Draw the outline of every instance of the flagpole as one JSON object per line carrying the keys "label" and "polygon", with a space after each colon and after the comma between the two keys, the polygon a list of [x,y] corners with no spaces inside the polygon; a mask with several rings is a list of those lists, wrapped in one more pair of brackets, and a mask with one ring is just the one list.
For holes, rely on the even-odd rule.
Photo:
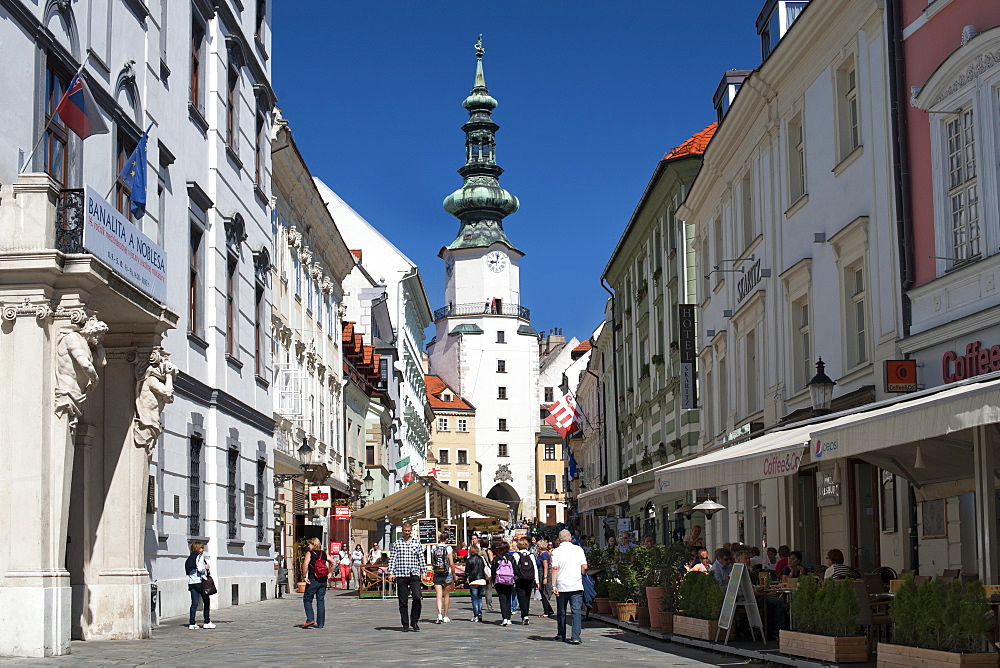
{"label": "flagpole", "polygon": [[[24,173],[24,171],[30,163],[36,151],[55,115],[55,112],[45,124],[42,129],[40,136],[36,141],[28,155],[25,159],[18,174]],[[90,51],[88,50],[84,59],[74,76],[70,80],[72,83],[73,78],[81,74],[89,59],[90,55]],[[67,87],[59,101],[56,105],[57,108],[69,92],[70,87]]]}

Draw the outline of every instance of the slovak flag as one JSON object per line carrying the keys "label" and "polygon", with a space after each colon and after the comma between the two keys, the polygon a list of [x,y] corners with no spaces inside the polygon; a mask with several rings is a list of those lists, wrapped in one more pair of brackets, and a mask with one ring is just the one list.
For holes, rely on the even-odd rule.
{"label": "slovak flag", "polygon": [[93,97],[85,85],[80,73],[76,73],[56,107],[56,111],[64,124],[83,140],[94,134],[107,134],[109,130]]}
{"label": "slovak flag", "polygon": [[576,426],[582,422],[582,414],[577,407],[575,400],[571,394],[567,393],[566,395],[558,400],[548,408],[549,415],[543,420],[549,424],[558,432],[561,437],[565,438],[575,430]]}

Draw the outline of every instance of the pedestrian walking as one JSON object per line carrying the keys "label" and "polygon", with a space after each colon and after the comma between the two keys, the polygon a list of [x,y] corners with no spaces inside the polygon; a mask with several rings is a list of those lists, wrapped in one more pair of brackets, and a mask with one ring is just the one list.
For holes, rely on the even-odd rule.
{"label": "pedestrian walking", "polygon": [[539,587],[539,580],[537,570],[537,564],[530,552],[529,541],[522,538],[517,543],[515,578],[515,592],[523,626],[529,624],[530,603],[534,592]]}
{"label": "pedestrian walking", "polygon": [[511,600],[514,593],[516,578],[516,564],[514,556],[510,554],[508,542],[502,541],[494,549],[494,558],[492,567],[494,583],[499,598],[502,619],[501,626],[511,625]]}
{"label": "pedestrian walking", "polygon": [[[567,530],[561,530],[559,536],[560,544],[552,553],[551,569],[553,581],[553,591],[557,598],[557,631],[556,640],[565,640],[571,644],[577,645],[581,644],[582,609],[583,603],[583,576],[589,567],[583,549],[572,543],[572,534]],[[570,608],[571,620],[571,637],[566,640],[566,624],[567,604]]]}
{"label": "pedestrian walking", "polygon": [[210,612],[211,606],[210,595],[204,592],[204,583],[210,574],[210,567],[204,553],[206,545],[201,541],[193,541],[190,545],[190,553],[185,563],[185,571],[188,577],[188,584],[191,600],[188,628],[193,630],[200,628],[196,623],[196,616],[199,600],[203,603],[203,628],[208,629],[217,628],[210,620]]}
{"label": "pedestrian walking", "polygon": [[469,585],[473,613],[472,622],[482,622],[483,595],[488,588],[487,564],[481,553],[480,546],[473,542],[469,549],[470,553],[466,561],[466,579]]}
{"label": "pedestrian walking", "polygon": [[431,561],[433,572],[433,580],[436,597],[437,613],[436,624],[449,623],[450,594],[454,585],[455,573],[454,551],[447,543],[449,536],[448,532],[443,531],[438,534],[439,541],[431,550]]}
{"label": "pedestrian walking", "polygon": [[[306,617],[306,622],[300,626],[304,629],[323,628],[325,624],[325,595],[331,568],[326,552],[322,550],[322,545],[318,537],[309,538],[308,545],[309,549],[304,557],[302,571],[306,576],[307,584],[303,600]],[[313,603],[315,599],[315,614],[314,616]]]}
{"label": "pedestrian walking", "polygon": [[547,540],[543,539],[537,542],[538,554],[536,561],[539,580],[539,588],[544,617],[551,617],[554,613],[551,603],[552,585],[550,568],[551,564],[551,552],[549,548],[549,544]]}
{"label": "pedestrian walking", "polygon": [[491,579],[492,581],[492,564],[495,556],[490,546],[489,539],[484,537],[480,539],[480,552],[486,563],[486,569],[487,585],[484,591],[484,597],[487,611],[492,612],[494,609],[493,605]]}
{"label": "pedestrian walking", "polygon": [[349,588],[351,569],[351,557],[347,550],[349,545],[345,544],[341,547],[339,565],[340,572],[339,576],[342,584],[341,588],[345,589]]}
{"label": "pedestrian walking", "polygon": [[[402,524],[402,537],[393,544],[390,551],[388,571],[388,579],[396,585],[402,631],[419,631],[419,620],[422,608],[421,595],[421,578],[425,567],[424,550],[418,539],[412,537],[412,526],[408,521]],[[412,597],[412,607],[408,610],[407,597]]]}
{"label": "pedestrian walking", "polygon": [[356,544],[355,548],[351,555],[351,568],[355,583],[355,588],[360,589],[362,581],[361,574],[361,570],[365,557],[365,553],[361,544]]}

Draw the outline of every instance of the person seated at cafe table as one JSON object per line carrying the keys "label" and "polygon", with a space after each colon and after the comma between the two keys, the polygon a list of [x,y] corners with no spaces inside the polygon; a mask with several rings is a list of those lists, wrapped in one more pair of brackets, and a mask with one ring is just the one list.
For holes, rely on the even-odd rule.
{"label": "person seated at cafe table", "polygon": [[727,587],[733,564],[733,556],[731,552],[728,548],[723,547],[716,551],[716,558],[710,569],[711,573],[716,580],[723,588]]}
{"label": "person seated at cafe table", "polygon": [[712,566],[710,555],[707,549],[696,550],[692,557],[693,557],[685,567],[687,572],[697,571],[706,573],[710,571]]}
{"label": "person seated at cafe table", "polygon": [[787,564],[780,574],[784,578],[785,576],[793,578],[797,578],[807,574],[807,570],[802,564],[802,555],[800,551],[795,550],[790,552],[787,560]]}
{"label": "person seated at cafe table", "polygon": [[786,545],[782,545],[777,548],[777,555],[778,559],[774,569],[777,574],[781,575],[786,566],[790,552],[790,547]]}
{"label": "person seated at cafe table", "polygon": [[824,575],[824,579],[840,579],[851,578],[853,573],[852,568],[844,564],[844,556],[842,551],[838,549],[832,549],[828,551],[826,559],[828,566]]}
{"label": "person seated at cafe table", "polygon": [[749,563],[751,567],[758,566],[763,570],[765,568],[767,561],[766,557],[762,556],[759,548],[755,546],[751,546],[749,549]]}
{"label": "person seated at cafe table", "polygon": [[772,546],[766,549],[766,553],[764,565],[764,570],[771,571],[776,571],[777,557],[778,553],[777,549]]}

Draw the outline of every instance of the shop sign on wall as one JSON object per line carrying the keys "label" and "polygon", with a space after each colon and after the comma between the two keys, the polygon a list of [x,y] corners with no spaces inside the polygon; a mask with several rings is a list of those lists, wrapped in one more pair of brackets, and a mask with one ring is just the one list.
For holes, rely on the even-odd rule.
{"label": "shop sign on wall", "polygon": [[682,409],[697,409],[696,383],[695,372],[696,350],[695,305],[691,304],[678,304],[680,380],[681,404]]}
{"label": "shop sign on wall", "polygon": [[836,506],[841,504],[841,482],[833,482],[834,470],[817,471],[817,507],[823,507]]}

